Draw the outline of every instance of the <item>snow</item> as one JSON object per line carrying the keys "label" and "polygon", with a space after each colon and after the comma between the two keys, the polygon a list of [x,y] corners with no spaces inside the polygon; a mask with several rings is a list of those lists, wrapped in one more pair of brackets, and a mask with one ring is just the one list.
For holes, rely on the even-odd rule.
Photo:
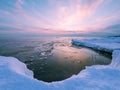
{"label": "snow", "polygon": [[113,53],[113,59],[111,64],[109,65],[113,68],[115,68],[120,70],[120,50],[115,50]]}
{"label": "snow", "polygon": [[81,40],[74,40],[73,38],[72,43],[79,46],[80,46],[80,45],[92,48],[104,51],[109,52],[113,52],[111,51],[120,49],[120,38],[118,37],[114,38],[110,38],[102,39],[95,39]]}
{"label": "snow", "polygon": [[[97,45],[101,48],[103,49],[104,46],[105,50],[112,50],[112,63],[109,65],[97,65],[86,67],[86,69],[82,70],[78,75],[74,75],[70,78],[62,81],[56,82],[48,83],[41,81],[39,81],[33,78],[33,74],[32,71],[28,70],[25,64],[21,62],[15,58],[11,57],[8,57],[0,56],[0,90],[119,90],[120,88],[120,51],[118,46],[115,46],[113,45],[118,45],[119,43],[118,39],[111,40],[107,40],[107,38],[104,43],[104,40],[96,40],[93,43],[93,40],[84,40],[85,44],[87,43],[92,46],[92,45],[95,46],[91,48],[96,48],[96,44]],[[108,42],[111,42],[111,44],[109,44],[114,46],[110,48],[109,45],[107,49],[107,46]],[[78,41],[80,46],[81,41],[76,40],[72,40],[78,43]],[[100,41],[102,42],[100,46],[100,43],[99,45]],[[83,41],[82,44],[83,46]],[[99,43],[97,43],[98,41]],[[98,50],[98,47],[97,48]]]}
{"label": "snow", "polygon": [[29,77],[33,77],[33,72],[27,69],[26,65],[23,63],[18,61],[16,58],[12,57],[7,58],[5,57],[0,56],[0,62],[1,60],[0,66],[2,67],[3,66],[7,66],[5,68],[11,69],[10,70],[22,75],[27,75]]}

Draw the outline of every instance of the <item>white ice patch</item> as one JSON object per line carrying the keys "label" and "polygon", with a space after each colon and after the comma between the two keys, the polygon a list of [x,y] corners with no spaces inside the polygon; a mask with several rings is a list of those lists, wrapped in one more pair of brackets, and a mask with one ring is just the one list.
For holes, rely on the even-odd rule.
{"label": "white ice patch", "polygon": [[0,60],[1,64],[0,62],[0,67],[4,66],[6,68],[10,69],[12,71],[22,75],[25,75],[29,77],[33,77],[33,72],[31,70],[27,69],[26,65],[15,58],[13,57],[6,57],[0,56]]}
{"label": "white ice patch", "polygon": [[92,39],[88,40],[90,39],[86,40],[78,40],[74,39],[73,38],[72,43],[79,46],[80,45],[85,46],[96,49],[108,52],[113,52],[111,51],[120,49],[120,38],[119,37],[117,38],[111,38],[107,39],[109,38],[105,39]]}
{"label": "white ice patch", "polygon": [[109,65],[113,68],[117,68],[116,69],[120,70],[120,50],[114,50],[112,56],[113,56],[112,63]]}

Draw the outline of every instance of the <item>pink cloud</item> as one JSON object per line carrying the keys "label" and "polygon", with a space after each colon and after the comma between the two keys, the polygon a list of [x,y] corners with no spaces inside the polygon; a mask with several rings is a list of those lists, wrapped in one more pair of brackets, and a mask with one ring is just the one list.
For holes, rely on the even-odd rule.
{"label": "pink cloud", "polygon": [[[116,20],[120,17],[120,12],[115,13],[117,14],[107,15],[105,16],[101,14],[101,16],[95,16],[95,14],[98,9],[105,1],[106,0],[46,0],[48,1],[47,5],[49,5],[42,10],[47,10],[45,11],[38,11],[41,10],[41,6],[36,7],[37,3],[33,1],[31,3],[32,6],[27,5],[27,0],[17,0],[15,6],[16,4],[16,8],[11,12],[12,11],[2,11],[0,10],[1,15],[0,18],[4,18],[4,16],[6,17],[8,21],[10,20],[15,22],[16,26],[22,30],[18,32],[31,33],[48,33],[52,34],[59,33],[59,34],[70,33],[83,32],[81,33],[88,32],[97,30],[101,30],[107,27],[107,26],[105,23],[109,21]],[[28,12],[25,8],[25,7],[29,8]],[[10,26],[15,24],[10,23]],[[26,5],[28,6],[23,6]],[[12,14],[13,13],[15,14]],[[42,28],[44,29],[41,29]]]}
{"label": "pink cloud", "polygon": [[101,22],[108,22],[109,21],[110,23],[111,20],[115,20],[119,18],[120,18],[120,11],[115,13],[113,14],[115,15],[109,15],[104,17],[98,18],[94,21],[98,22],[96,23]]}
{"label": "pink cloud", "polygon": [[[18,7],[17,12],[19,12],[23,17],[29,21],[31,21],[28,23],[32,23],[34,26],[35,27],[39,28],[40,27],[45,27],[53,29],[53,32],[55,32],[54,29],[56,29],[58,33],[60,31],[58,30],[63,30],[64,28],[64,31],[71,30],[71,31],[74,30],[79,30],[79,29],[84,31],[85,29],[83,28],[85,28],[83,24],[85,24],[84,22],[86,19],[87,18],[91,16],[100,5],[101,3],[102,5],[103,0],[80,0],[82,1],[78,0],[69,0],[68,5],[63,5],[65,4],[61,1],[55,0],[48,0],[50,5],[55,5],[55,9],[54,9],[50,12],[54,13],[53,15],[54,19],[52,20],[49,19],[40,13],[39,13],[36,11],[35,13],[39,15],[39,18],[34,17],[30,15],[25,11],[22,9],[22,5],[24,4],[24,0],[18,0],[17,4],[18,3],[19,4]],[[50,32],[48,33],[52,32],[52,30],[50,31],[46,31],[44,30],[45,33]],[[38,31],[40,30],[35,30],[33,31],[40,32]],[[44,18],[44,21],[41,20]],[[41,29],[40,31],[43,32]],[[20,6],[21,8],[19,8]]]}
{"label": "pink cloud", "polygon": [[95,0],[97,1],[89,0],[90,1],[92,1],[88,3],[88,1],[84,0],[80,1],[78,0],[74,1],[76,0],[70,0],[70,5],[66,6],[67,5],[58,5],[57,10],[56,17],[57,15],[57,20],[58,20],[56,24],[58,25],[58,28],[71,29],[77,29],[81,28],[78,24],[84,23],[83,22],[84,20],[92,15],[95,11],[100,5],[101,3],[102,5],[103,0]]}

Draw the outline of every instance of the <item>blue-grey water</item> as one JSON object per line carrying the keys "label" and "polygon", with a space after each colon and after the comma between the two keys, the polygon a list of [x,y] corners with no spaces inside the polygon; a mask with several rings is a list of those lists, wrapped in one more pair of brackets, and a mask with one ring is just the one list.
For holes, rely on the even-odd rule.
{"label": "blue-grey water", "polygon": [[19,39],[21,38],[7,39],[0,39],[0,55],[5,56],[12,56],[17,58],[21,61],[25,63],[29,69],[31,69],[34,73],[34,77],[40,80],[47,81],[45,82],[58,81],[63,80],[68,78],[75,74],[77,74],[87,66],[98,64],[105,65],[110,63],[111,61],[111,57],[109,54],[97,51],[95,51],[91,49],[80,46],[78,47],[71,44],[71,39],[74,38],[80,39],[84,39],[87,37],[42,37],[38,38],[25,38]]}

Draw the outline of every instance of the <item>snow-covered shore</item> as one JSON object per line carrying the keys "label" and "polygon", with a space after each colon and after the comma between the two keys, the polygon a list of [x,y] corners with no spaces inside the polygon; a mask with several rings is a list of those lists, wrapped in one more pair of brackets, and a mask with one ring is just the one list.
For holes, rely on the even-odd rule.
{"label": "snow-covered shore", "polygon": [[93,39],[79,40],[73,39],[72,42],[75,46],[76,45],[81,46],[79,45],[89,47],[95,49],[103,51],[110,52],[111,52],[112,54],[113,50],[117,50],[120,49],[120,37],[115,37],[117,38],[112,37],[114,38],[99,39]]}
{"label": "snow-covered shore", "polygon": [[[97,40],[93,39],[95,40],[85,40],[81,41],[77,40],[72,40],[72,44],[73,43],[77,45],[83,45],[97,49],[104,50],[110,52],[112,52],[112,63],[109,65],[96,65],[88,67],[86,67],[86,69],[81,71],[78,75],[75,75],[68,79],[61,81],[57,82],[47,83],[34,79],[33,76],[32,72],[26,68],[25,64],[21,62],[15,58],[11,57],[6,57],[0,56],[0,90],[119,90],[120,88],[120,47],[119,43],[120,39],[113,39]],[[97,43],[98,42],[100,43]],[[111,43],[108,43],[109,42]]]}

